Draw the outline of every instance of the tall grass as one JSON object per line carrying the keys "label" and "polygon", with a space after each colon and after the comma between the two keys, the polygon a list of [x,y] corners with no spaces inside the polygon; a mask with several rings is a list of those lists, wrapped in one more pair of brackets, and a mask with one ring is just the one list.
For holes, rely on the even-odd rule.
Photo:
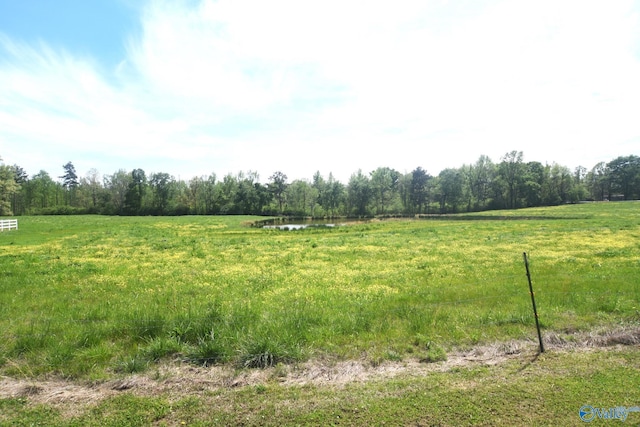
{"label": "tall grass", "polygon": [[562,331],[640,320],[640,206],[639,202],[588,204],[490,213],[447,220],[386,220],[340,227],[285,231],[251,228],[244,225],[251,217],[208,217],[130,218],[90,216],[72,217],[23,217],[18,232],[0,233],[0,371],[8,374],[53,372],[65,376],[104,376],[113,371],[136,371],[165,358],[200,364],[234,363],[239,366],[260,367],[326,354],[342,357],[399,358],[429,349],[414,342],[428,342],[434,348],[533,336],[531,308],[521,252],[528,252],[543,328]]}

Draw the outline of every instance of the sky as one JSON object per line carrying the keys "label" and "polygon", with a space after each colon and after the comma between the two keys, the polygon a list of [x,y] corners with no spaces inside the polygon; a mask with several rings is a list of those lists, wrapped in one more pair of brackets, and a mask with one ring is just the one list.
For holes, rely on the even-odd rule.
{"label": "sky", "polygon": [[311,179],[316,170],[346,183],[360,168],[365,174],[384,166],[407,174],[419,166],[436,176],[442,169],[475,163],[482,154],[497,162],[509,151],[522,151],[526,161],[590,169],[599,162],[630,154],[640,155],[640,0],[593,1],[589,0],[397,0],[393,1],[317,0],[0,0],[0,156],[6,164],[18,164],[31,176],[45,169],[53,178],[63,174],[62,166],[71,160],[81,178],[93,169],[104,175],[141,168],[147,173],[166,172],[184,181],[197,176],[255,171],[263,183],[278,170],[290,179]]}

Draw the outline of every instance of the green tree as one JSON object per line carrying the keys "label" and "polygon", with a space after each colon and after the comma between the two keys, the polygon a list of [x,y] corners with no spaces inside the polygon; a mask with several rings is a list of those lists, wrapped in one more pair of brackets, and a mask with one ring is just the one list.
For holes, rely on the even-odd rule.
{"label": "green tree", "polygon": [[287,175],[279,171],[278,171],[269,177],[268,189],[272,193],[278,204],[278,211],[281,215],[284,210],[285,199],[287,186]]}
{"label": "green tree", "polygon": [[74,205],[75,192],[79,184],[77,174],[74,166],[71,161],[70,161],[63,165],[64,173],[63,175],[59,177],[63,180],[62,185],[65,190],[65,200],[68,205]]}
{"label": "green tree", "polygon": [[[19,190],[20,186],[16,180],[16,174],[13,168],[0,163],[0,212],[0,216],[13,215],[13,212],[11,208],[13,197]],[[0,162],[3,160],[0,157]]]}
{"label": "green tree", "polygon": [[224,214],[234,214],[236,209],[235,204],[236,198],[236,194],[238,190],[238,183],[236,177],[230,173],[223,177],[223,180],[217,184],[216,196],[219,207],[219,213]]}
{"label": "green tree", "polygon": [[18,190],[13,193],[11,204],[11,209],[15,215],[22,215],[26,213],[27,207],[25,193],[24,189],[29,179],[28,175],[24,169],[19,166],[14,164],[11,168],[13,170],[15,183],[18,184]]}
{"label": "green tree", "polygon": [[57,206],[57,196],[59,184],[53,181],[49,174],[42,169],[39,173],[33,176],[28,185],[28,199],[31,200],[34,208],[43,209]]}
{"label": "green tree", "polygon": [[395,206],[398,212],[405,214],[409,214],[413,213],[412,204],[410,198],[410,190],[412,178],[411,173],[406,173],[404,174],[400,173],[399,175],[396,193],[397,197],[395,199],[400,201],[400,206]]}
{"label": "green tree", "polygon": [[[447,168],[440,172],[438,176],[438,181],[440,205],[441,214],[449,211],[453,212],[457,212],[458,206],[462,200],[463,190],[463,175],[459,169],[451,168]],[[447,209],[449,205],[451,209]]]}
{"label": "green tree", "polygon": [[624,200],[629,200],[640,196],[640,157],[633,155],[623,156],[618,157],[607,164],[611,182],[611,189],[616,193],[622,194]]}
{"label": "green tree", "polygon": [[165,215],[169,206],[171,191],[171,185],[175,180],[167,173],[153,173],[150,178],[149,182],[152,193],[152,201],[154,213],[158,215]]}
{"label": "green tree", "polygon": [[185,215],[189,214],[189,190],[187,182],[183,180],[176,180],[171,176],[168,184],[169,192],[168,202],[163,215]]}
{"label": "green tree", "polygon": [[605,162],[598,162],[587,174],[585,179],[587,190],[591,198],[597,201],[601,201],[610,195],[610,186],[611,182],[608,168]]}
{"label": "green tree", "polygon": [[316,212],[316,208],[318,205],[318,191],[313,185],[313,183],[310,183],[309,191],[308,196],[306,199],[307,206],[306,208],[309,213],[312,217],[315,216]]}
{"label": "green tree", "polygon": [[200,177],[196,176],[189,181],[188,186],[188,200],[190,213],[198,215],[205,214],[206,212],[205,196],[204,196],[206,181],[205,175]]}
{"label": "green tree", "polygon": [[504,155],[498,169],[498,172],[505,185],[506,192],[505,199],[507,204],[506,208],[513,209],[519,207],[520,204],[519,199],[522,186],[524,173],[523,156],[523,152],[512,151]]}
{"label": "green tree", "polygon": [[125,196],[125,211],[131,215],[138,215],[142,213],[143,200],[146,192],[147,184],[147,178],[144,170],[139,168],[133,170],[131,173],[131,178]]}
{"label": "green tree", "polygon": [[340,206],[344,203],[345,189],[344,185],[334,178],[332,173],[330,173],[327,181],[324,196],[323,204],[325,208],[331,216],[335,216],[339,214]]}
{"label": "green tree", "polygon": [[[28,175],[26,171],[21,167],[17,165],[14,164],[12,168],[13,168],[14,174],[15,176],[15,180],[20,186],[28,181]],[[1,162],[1,157],[0,160]]]}
{"label": "green tree", "polygon": [[261,200],[259,190],[259,176],[257,172],[249,171],[245,173],[243,172],[238,173],[236,180],[237,186],[234,199],[234,212],[238,214],[260,214],[262,209]]}
{"label": "green tree", "polygon": [[474,201],[474,210],[483,210],[487,207],[491,193],[492,186],[496,172],[496,167],[489,157],[485,155],[481,155],[474,165],[471,166],[469,173],[469,182],[471,194]]}
{"label": "green tree", "polygon": [[571,201],[576,202],[581,201],[586,199],[588,193],[586,187],[586,180],[587,170],[584,166],[579,166],[575,168],[573,178],[573,188],[571,196]]}
{"label": "green tree", "polygon": [[547,172],[544,165],[539,162],[528,162],[524,168],[523,184],[522,193],[526,206],[529,207],[540,206],[542,203],[542,194],[543,188],[547,179]]}
{"label": "green tree", "polygon": [[[312,186],[315,190],[317,203],[322,209],[324,214],[325,210],[326,212],[326,207],[324,206],[324,202],[326,198],[325,193],[327,190],[326,182],[320,173],[320,171],[316,171],[316,172],[313,176],[312,182]],[[315,208],[313,214],[311,215],[315,215]]]}
{"label": "green tree", "polygon": [[101,178],[99,173],[95,168],[91,168],[84,177],[80,178],[80,183],[77,191],[78,205],[84,207],[88,213],[99,213],[104,212],[105,205],[108,198],[108,194],[105,190],[101,182]]}
{"label": "green tree", "polygon": [[573,185],[572,175],[570,170],[566,166],[562,166],[555,163],[548,169],[548,177],[545,183],[548,187],[547,191],[543,191],[543,203],[546,205],[557,205],[571,201],[571,197]]}
{"label": "green tree", "polygon": [[286,197],[288,205],[289,211],[295,215],[303,216],[308,214],[307,209],[310,205],[313,198],[315,198],[315,192],[310,182],[303,180],[294,180],[287,188],[287,193]]}
{"label": "green tree", "polygon": [[411,213],[423,214],[430,201],[430,181],[434,178],[419,166],[411,172],[411,180],[409,190],[409,196],[411,207]]}
{"label": "green tree", "polygon": [[271,203],[272,199],[272,195],[267,186],[257,182],[254,184],[255,192],[257,196],[257,201],[255,207],[255,214],[263,214],[268,207]]}
{"label": "green tree", "polygon": [[351,175],[347,188],[347,198],[351,213],[360,216],[364,216],[368,214],[367,209],[372,197],[372,190],[369,178],[359,169],[356,173]]}
{"label": "green tree", "polygon": [[132,179],[130,174],[126,171],[121,169],[111,175],[105,176],[104,180],[105,182],[105,186],[110,194],[108,212],[120,215],[124,214],[125,206],[126,194]]}
{"label": "green tree", "polygon": [[396,192],[400,175],[397,171],[387,167],[379,167],[371,173],[371,187],[374,201],[375,201],[377,214],[385,214],[388,207],[391,204]]}
{"label": "green tree", "polygon": [[205,213],[208,215],[218,214],[220,212],[219,197],[219,188],[216,181],[217,178],[215,173],[213,173],[207,177],[203,181],[203,195],[204,199]]}

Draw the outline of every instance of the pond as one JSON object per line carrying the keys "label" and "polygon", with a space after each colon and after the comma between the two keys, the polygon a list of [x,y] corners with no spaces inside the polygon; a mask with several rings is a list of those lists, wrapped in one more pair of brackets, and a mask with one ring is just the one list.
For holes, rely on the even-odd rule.
{"label": "pond", "polygon": [[293,224],[269,225],[264,225],[263,228],[268,229],[278,229],[287,231],[292,230],[298,230],[313,227],[315,228],[334,227],[337,225],[333,223],[317,223],[297,224]]}
{"label": "pond", "polygon": [[343,217],[323,218],[301,217],[279,217],[256,221],[250,224],[253,227],[268,229],[277,229],[285,231],[294,230],[300,230],[308,228],[330,228],[366,222],[370,221],[372,218],[354,217],[348,217]]}

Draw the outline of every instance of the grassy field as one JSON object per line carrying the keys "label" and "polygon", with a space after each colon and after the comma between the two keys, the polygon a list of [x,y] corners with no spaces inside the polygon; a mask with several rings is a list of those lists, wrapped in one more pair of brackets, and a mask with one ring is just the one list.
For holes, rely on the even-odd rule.
{"label": "grassy field", "polygon": [[[290,366],[310,360],[358,360],[374,366],[406,361],[439,362],[452,353],[499,341],[530,340],[534,349],[535,330],[522,253],[527,251],[543,331],[561,335],[639,325],[640,316],[640,202],[588,204],[485,213],[440,220],[388,220],[330,228],[283,231],[247,227],[250,217],[20,217],[20,230],[0,233],[0,374],[12,378],[40,379],[53,377],[86,382],[106,381],[128,374],[153,371],[158,366],[168,362],[197,366],[228,366],[238,369]],[[269,424],[262,417],[281,401],[298,401],[304,409],[315,394],[319,406],[281,417],[280,422],[370,424],[382,419],[429,424],[479,424],[473,417],[495,403],[481,403],[480,396],[501,402],[496,410],[508,424],[516,424],[519,399],[511,399],[528,381],[547,399],[553,399],[554,370],[576,370],[576,378],[594,377],[601,396],[611,400],[611,405],[640,404],[637,346],[620,352],[545,355],[534,364],[550,367],[535,378],[492,383],[491,376],[510,378],[508,372],[520,372],[522,361],[508,363],[504,366],[435,373],[427,378],[369,382],[350,391],[309,387],[252,386],[170,403],[167,397],[117,397],[76,418],[79,425],[99,421],[103,410],[111,414],[124,398],[145,425],[150,419],[178,425],[180,415],[197,424],[213,399],[222,402],[243,401],[220,422],[238,421],[237,414],[247,415],[247,424]],[[553,425],[569,402],[576,405],[584,389],[580,379],[563,378],[549,416]],[[33,408],[23,398],[0,400],[0,412],[13,413],[23,421],[50,411],[55,419],[61,414],[47,405]],[[341,406],[371,409],[333,419],[337,398],[356,395]],[[460,382],[475,384],[477,398],[455,388]],[[442,400],[436,405],[420,393],[430,390]],[[635,384],[631,403],[621,384]],[[533,420],[545,425],[544,412],[534,413]],[[401,408],[411,404],[423,409],[393,409],[389,401]],[[434,416],[418,418],[426,406]],[[268,402],[253,409],[268,395]]]}

